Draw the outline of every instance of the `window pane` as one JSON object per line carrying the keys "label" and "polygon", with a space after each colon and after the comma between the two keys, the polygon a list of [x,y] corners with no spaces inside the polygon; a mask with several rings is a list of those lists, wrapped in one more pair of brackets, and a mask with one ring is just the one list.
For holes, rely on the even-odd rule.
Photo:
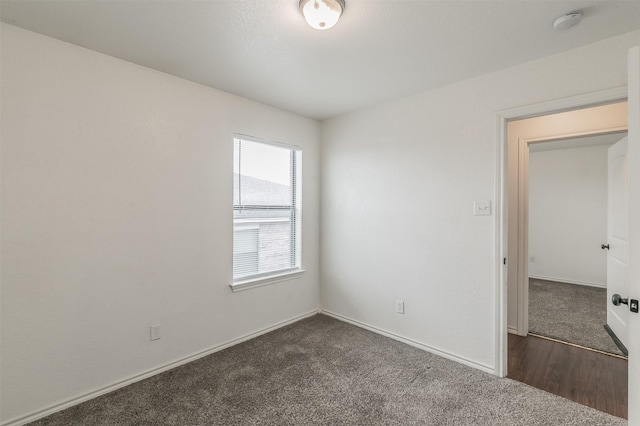
{"label": "window pane", "polygon": [[291,150],[275,146],[248,141],[236,140],[234,152],[236,160],[234,164],[234,205],[269,205],[290,206],[292,197],[292,179]]}

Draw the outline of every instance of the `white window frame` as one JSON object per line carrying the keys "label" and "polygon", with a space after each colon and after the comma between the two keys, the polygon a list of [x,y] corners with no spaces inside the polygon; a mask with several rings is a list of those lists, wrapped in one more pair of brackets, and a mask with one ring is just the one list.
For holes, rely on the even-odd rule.
{"label": "white window frame", "polygon": [[[263,273],[241,278],[236,280],[233,276],[233,267],[231,272],[232,277],[230,285],[231,289],[235,292],[263,286],[297,278],[302,275],[305,271],[302,267],[302,150],[299,146],[281,143],[236,133],[234,136],[234,144],[236,139],[284,148],[292,151],[292,166],[294,167],[295,179],[292,175],[294,185],[292,192],[292,204],[294,208],[293,230],[294,234],[293,242],[295,263],[295,267],[269,272]],[[274,220],[258,221],[249,219],[242,219],[237,221],[234,217],[232,224],[233,229],[237,223],[252,224],[268,222],[272,222]],[[233,204],[234,212],[237,205]],[[232,192],[235,196],[235,187]]]}

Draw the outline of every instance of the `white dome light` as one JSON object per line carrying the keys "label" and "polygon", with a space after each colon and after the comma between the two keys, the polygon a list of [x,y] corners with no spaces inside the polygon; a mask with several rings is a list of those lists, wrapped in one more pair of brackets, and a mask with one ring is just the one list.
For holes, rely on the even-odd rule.
{"label": "white dome light", "polygon": [[574,11],[576,12],[571,12],[561,16],[556,19],[553,24],[553,28],[556,30],[565,30],[570,28],[576,25],[581,22],[583,15],[582,11]]}
{"label": "white dome light", "polygon": [[345,8],[345,0],[300,0],[299,6],[306,21],[311,27],[320,30],[325,30],[334,26],[338,21]]}

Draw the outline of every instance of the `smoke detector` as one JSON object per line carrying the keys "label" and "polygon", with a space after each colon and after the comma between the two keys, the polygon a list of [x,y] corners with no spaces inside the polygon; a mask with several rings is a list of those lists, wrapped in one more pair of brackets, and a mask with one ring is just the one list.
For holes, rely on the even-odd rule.
{"label": "smoke detector", "polygon": [[576,25],[582,21],[583,15],[582,11],[574,11],[561,16],[556,19],[553,24],[553,28],[556,30],[565,30],[570,28]]}

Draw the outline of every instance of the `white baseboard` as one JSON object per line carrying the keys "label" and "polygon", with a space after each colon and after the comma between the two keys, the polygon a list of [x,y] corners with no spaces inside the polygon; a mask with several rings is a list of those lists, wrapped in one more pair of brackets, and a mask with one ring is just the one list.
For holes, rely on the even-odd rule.
{"label": "white baseboard", "polygon": [[494,375],[498,375],[498,373],[493,366],[485,365],[458,355],[453,354],[396,334],[362,322],[325,310],[321,309],[320,313],[365,329],[385,336],[409,345],[448,359],[485,372]]}
{"label": "white baseboard", "polygon": [[573,284],[587,286],[591,287],[606,288],[606,283],[594,283],[568,279],[565,278],[549,277],[538,275],[531,275],[530,273],[529,278],[544,280],[557,282]]}
{"label": "white baseboard", "polygon": [[52,405],[43,409],[3,422],[0,426],[20,426],[63,410],[137,382],[196,360],[235,345],[251,339],[312,316],[320,312],[316,309],[311,311],[248,334],[202,351],[193,354],[180,359],[152,369],[78,396],[67,400],[61,403]]}

